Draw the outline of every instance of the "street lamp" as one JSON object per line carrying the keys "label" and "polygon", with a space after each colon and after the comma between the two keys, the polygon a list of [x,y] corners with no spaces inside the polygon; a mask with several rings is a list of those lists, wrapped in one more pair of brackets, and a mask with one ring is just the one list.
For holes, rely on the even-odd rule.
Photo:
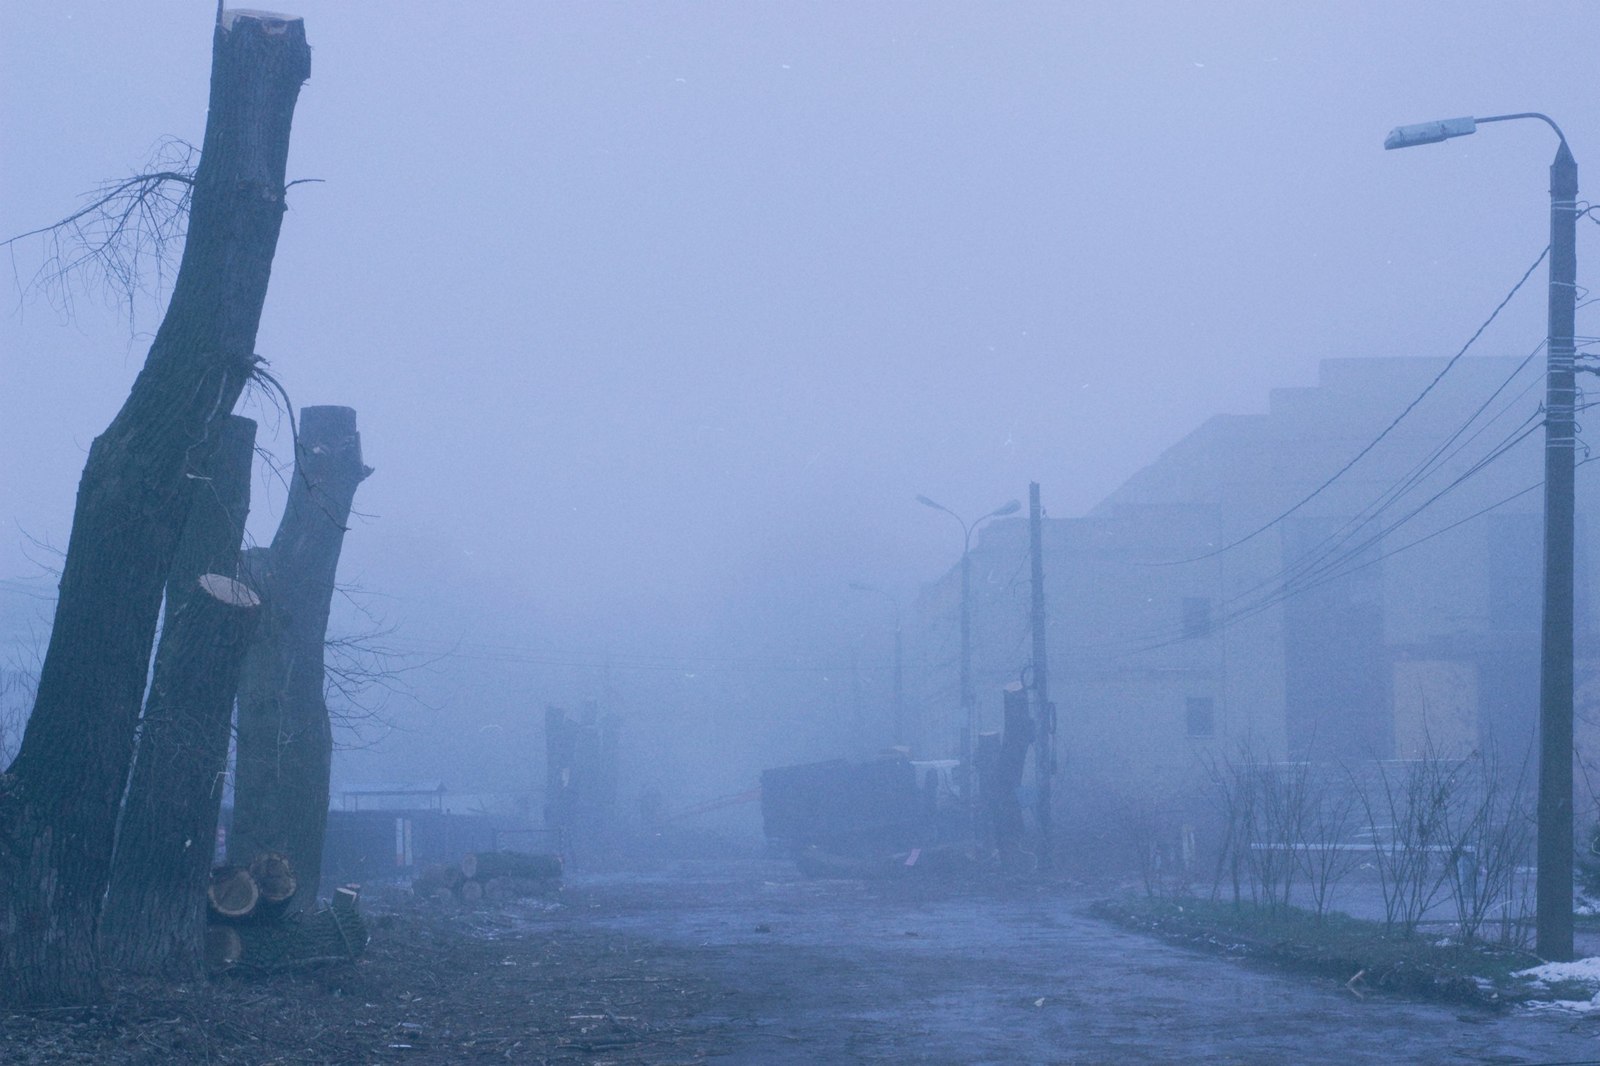
{"label": "street lamp", "polygon": [[976,712],[976,702],[971,679],[971,647],[970,546],[972,533],[984,522],[992,518],[1010,515],[1021,509],[1020,501],[1013,499],[969,523],[954,511],[925,496],[916,495],[916,502],[951,515],[963,528],[963,548],[961,560],[960,635],[960,702],[964,717],[960,756],[962,765],[963,795],[969,802],[972,795],[970,787]]}
{"label": "street lamp", "polygon": [[848,587],[856,591],[880,595],[888,599],[894,609],[893,697],[892,739],[895,747],[903,744],[903,645],[900,606],[898,598],[883,589],[852,581]]}
{"label": "street lamp", "polygon": [[1536,951],[1544,959],[1567,960],[1573,958],[1573,608],[1575,397],[1576,224],[1579,217],[1577,167],[1561,129],[1543,113],[1518,113],[1477,118],[1466,117],[1395,128],[1385,140],[1385,149],[1410,147],[1474,133],[1480,124],[1530,118],[1547,123],[1558,137],[1558,147],[1550,169],[1550,228],[1545,425],[1544,534],[1539,740]]}

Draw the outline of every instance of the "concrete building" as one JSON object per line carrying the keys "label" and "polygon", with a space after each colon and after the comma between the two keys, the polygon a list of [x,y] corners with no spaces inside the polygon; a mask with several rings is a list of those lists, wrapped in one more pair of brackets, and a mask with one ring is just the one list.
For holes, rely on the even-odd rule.
{"label": "concrete building", "polygon": [[[1446,367],[1436,359],[1340,359],[1323,362],[1317,386],[1274,390],[1265,414],[1215,416],[1081,517],[1046,519],[1044,532],[1052,696],[1059,707],[1062,788],[1138,791],[1184,787],[1211,758],[1249,747],[1264,759],[1414,758],[1426,748],[1461,754],[1492,747],[1504,758],[1522,760],[1532,742],[1537,713],[1541,551],[1543,354],[1528,359],[1463,359],[1390,431],[1384,430]],[[985,527],[973,551],[974,675],[980,703],[979,730],[998,728],[1003,684],[1021,677],[1030,659],[1026,520],[1008,518]],[[952,754],[959,738],[958,675],[959,565],[920,595],[912,631],[918,755]],[[1580,735],[1593,732],[1597,646],[1592,614],[1595,577],[1587,534],[1600,510],[1600,484],[1582,467],[1578,475],[1577,625]],[[1047,508],[1051,474],[1041,476]]]}

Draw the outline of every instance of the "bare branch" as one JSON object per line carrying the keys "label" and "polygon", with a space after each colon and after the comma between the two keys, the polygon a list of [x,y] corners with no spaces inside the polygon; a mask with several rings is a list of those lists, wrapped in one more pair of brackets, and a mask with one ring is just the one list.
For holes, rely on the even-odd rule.
{"label": "bare branch", "polygon": [[130,331],[134,329],[139,296],[159,298],[181,252],[186,232],[190,201],[199,149],[176,138],[163,140],[153,150],[143,171],[131,177],[106,181],[86,196],[84,206],[55,223],[0,241],[0,248],[12,249],[32,237],[41,239],[40,265],[22,289],[43,292],[62,312],[70,312],[75,292],[98,292],[128,311]]}
{"label": "bare branch", "polygon": [[[127,312],[130,332],[136,332],[137,304],[141,296],[159,301],[178,263],[185,237],[200,148],[179,138],[165,138],[153,148],[143,168],[133,176],[105,181],[83,197],[83,206],[56,222],[0,240],[0,248],[12,252],[14,272],[16,247],[33,238],[40,238],[40,263],[26,282],[17,282],[24,293],[41,292],[59,311],[70,315],[75,293],[96,293]],[[318,183],[324,179],[308,178],[286,182],[285,190],[299,184]]]}

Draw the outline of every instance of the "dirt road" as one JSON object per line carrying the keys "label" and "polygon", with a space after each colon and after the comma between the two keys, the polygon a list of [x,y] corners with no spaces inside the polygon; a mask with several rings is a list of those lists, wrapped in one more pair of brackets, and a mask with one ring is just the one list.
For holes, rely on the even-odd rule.
{"label": "dirt road", "polygon": [[469,910],[368,887],[374,940],[359,966],[181,988],[149,982],[121,982],[110,1004],[93,1010],[0,1015],[0,1064],[233,1064],[724,1063],[1536,1063],[1600,1061],[1600,1019],[1553,1013],[1505,1013],[1353,996],[1339,986],[1176,949],[1111,927],[1084,914],[1094,894],[1085,889],[935,890],[915,885],[803,880],[784,862],[736,861],[672,865],[651,876],[574,877],[557,905],[524,900]]}
{"label": "dirt road", "polygon": [[1528,1063],[1600,1060],[1600,1021],[1564,1014],[1492,1014],[1435,1005],[1357,998],[1340,987],[1172,948],[1100,923],[1082,913],[1092,894],[1014,889],[979,896],[845,882],[799,880],[781,865],[731,864],[680,868],[673,877],[632,884],[595,882],[582,887],[593,923],[675,945],[726,992],[712,1019],[721,1029],[712,1058],[733,1062],[1126,1063]]}

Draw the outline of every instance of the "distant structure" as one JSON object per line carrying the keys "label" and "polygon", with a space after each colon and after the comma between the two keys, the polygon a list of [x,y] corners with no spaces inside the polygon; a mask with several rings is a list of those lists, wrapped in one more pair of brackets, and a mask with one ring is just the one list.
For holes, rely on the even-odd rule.
{"label": "distant structure", "polygon": [[600,713],[597,701],[585,701],[581,715],[574,719],[562,707],[548,706],[545,718],[546,761],[544,825],[559,841],[557,850],[570,859],[575,852],[590,855],[602,848],[602,841],[613,826],[618,788],[618,746],[620,723],[614,715]]}
{"label": "distant structure", "polygon": [[[1445,366],[1435,358],[1351,358],[1324,361],[1317,386],[1273,390],[1266,414],[1213,416],[1082,517],[1048,519],[1043,530],[1050,619],[1051,694],[1058,707],[1063,789],[1174,790],[1195,778],[1208,753],[1237,753],[1243,743],[1267,760],[1348,760],[1414,758],[1427,746],[1458,755],[1489,748],[1518,763],[1530,749],[1537,720],[1540,601],[1542,360],[1464,359],[1348,472],[1316,491],[1384,430]],[[980,730],[999,726],[1002,686],[1021,677],[1029,656],[1026,522],[993,522],[973,550],[975,680],[980,694]],[[914,611],[916,753],[925,758],[952,753],[959,729],[956,666],[958,566],[924,589]],[[1600,480],[1578,470],[1577,633],[1579,752],[1600,750],[1600,646],[1594,625],[1595,577],[1589,538],[1600,515]]]}

